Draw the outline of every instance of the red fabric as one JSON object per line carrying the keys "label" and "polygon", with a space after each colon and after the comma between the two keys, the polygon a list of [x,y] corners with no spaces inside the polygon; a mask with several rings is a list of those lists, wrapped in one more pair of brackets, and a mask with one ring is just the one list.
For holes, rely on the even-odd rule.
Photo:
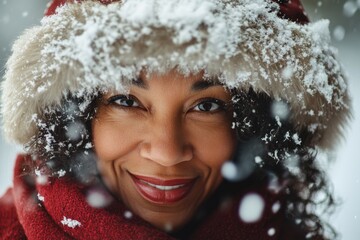
{"label": "red fabric", "polygon": [[14,203],[13,192],[10,188],[4,195],[4,196],[0,198],[0,239],[4,240],[11,239],[26,239],[24,232],[20,223],[17,216],[16,209]]}
{"label": "red fabric", "polygon": [[[0,201],[0,239],[26,239],[35,239],[39,240],[46,239],[146,239],[169,240],[174,238],[166,233],[153,227],[135,215],[129,219],[125,218],[124,214],[127,209],[119,201],[115,201],[106,208],[94,208],[88,205],[86,198],[87,187],[64,178],[50,179],[46,185],[35,184],[34,177],[23,174],[23,170],[30,158],[25,156],[19,156],[16,164],[13,190],[9,190]],[[205,219],[187,239],[244,239],[248,240],[277,239],[296,239],[285,237],[282,229],[284,224],[281,212],[273,213],[271,209],[276,200],[277,196],[266,191],[260,190],[245,190],[235,198],[225,202],[229,204],[222,204],[220,208]],[[255,192],[262,196],[266,202],[263,216],[259,222],[248,224],[242,222],[238,216],[239,201],[248,192]],[[78,221],[82,225],[71,227],[62,223],[64,218]],[[271,238],[268,234],[269,228],[274,228],[276,232]],[[45,198],[43,202],[39,200],[38,193]]]}
{"label": "red fabric", "polygon": [[305,24],[309,22],[309,20],[301,3],[300,0],[284,0],[286,1],[272,0],[276,2],[280,2],[279,5],[280,5],[280,9],[279,14],[278,12],[279,17],[295,22],[302,24]]}
{"label": "red fabric", "polygon": [[[45,16],[48,16],[52,15],[56,13],[56,9],[61,6],[68,2],[72,2],[77,1],[75,2],[80,2],[83,0],[53,0],[48,6],[47,10],[45,12]],[[113,2],[119,1],[121,0],[100,0],[98,1],[104,4],[109,4]]]}
{"label": "red fabric", "polygon": [[[308,23],[310,21],[309,20],[300,1],[301,0],[284,0],[286,1],[272,0],[275,2],[279,3],[280,7],[279,17],[291,20],[292,21],[302,24]],[[57,7],[64,5],[67,2],[72,2],[75,0],[53,0],[46,11],[45,15],[47,16],[55,14]],[[109,4],[109,3],[118,1],[120,0],[98,0],[102,3],[105,4]],[[76,0],[74,1],[78,1],[80,0]]]}
{"label": "red fabric", "polygon": [[59,7],[63,5],[67,2],[69,1],[66,0],[53,0],[48,6],[47,10],[45,12],[45,16],[49,16],[55,14],[57,7]]}

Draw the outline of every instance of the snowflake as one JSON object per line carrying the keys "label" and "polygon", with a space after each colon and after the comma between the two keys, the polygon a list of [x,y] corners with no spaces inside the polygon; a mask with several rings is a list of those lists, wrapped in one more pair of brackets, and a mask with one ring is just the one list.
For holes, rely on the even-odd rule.
{"label": "snowflake", "polygon": [[61,222],[62,224],[67,226],[71,228],[73,228],[80,227],[81,225],[81,223],[79,221],[68,218],[67,218],[64,216],[62,221]]}
{"label": "snowflake", "polygon": [[40,193],[38,193],[37,196],[39,201],[45,202],[44,201],[44,196],[40,195]]}

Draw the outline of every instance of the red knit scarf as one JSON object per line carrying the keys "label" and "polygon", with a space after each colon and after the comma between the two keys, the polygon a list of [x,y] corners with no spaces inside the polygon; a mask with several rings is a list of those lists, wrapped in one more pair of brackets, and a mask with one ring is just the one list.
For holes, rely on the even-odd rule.
{"label": "red knit scarf", "polygon": [[[88,187],[64,178],[51,179],[45,184],[34,183],[35,177],[22,174],[26,157],[19,156],[16,163],[13,196],[18,220],[21,225],[7,230],[9,236],[21,236],[25,233],[27,239],[153,239],[162,240],[175,239],[171,235],[152,226],[135,215],[129,217],[129,211],[121,202],[115,200],[105,208],[95,208],[90,206],[86,198]],[[265,208],[263,216],[259,222],[249,224],[241,221],[238,213],[239,201],[246,193],[239,194],[234,201],[230,201],[226,204],[222,204],[219,208],[198,224],[196,228],[186,239],[262,239],[279,239],[281,234],[280,228],[282,223],[281,211],[274,213],[273,205],[275,201],[274,197],[263,191],[252,190],[265,198]],[[0,223],[0,237],[5,236],[2,229]]]}

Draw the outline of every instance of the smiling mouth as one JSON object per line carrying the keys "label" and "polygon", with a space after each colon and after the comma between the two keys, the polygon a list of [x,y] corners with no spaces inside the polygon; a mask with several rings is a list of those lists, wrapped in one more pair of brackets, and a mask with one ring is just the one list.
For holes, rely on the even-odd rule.
{"label": "smiling mouth", "polygon": [[130,174],[135,185],[137,190],[143,198],[153,203],[160,204],[167,204],[174,203],[178,202],[186,197],[190,193],[193,186],[197,178],[185,179],[173,179],[167,180],[161,179]]}

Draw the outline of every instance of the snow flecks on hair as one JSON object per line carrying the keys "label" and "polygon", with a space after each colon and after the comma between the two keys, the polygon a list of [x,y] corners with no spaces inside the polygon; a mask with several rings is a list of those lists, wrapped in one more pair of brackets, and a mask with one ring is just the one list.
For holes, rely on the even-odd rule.
{"label": "snow flecks on hair", "polygon": [[222,166],[221,170],[222,176],[226,179],[230,181],[240,181],[245,179],[253,173],[256,168],[256,159],[263,154],[264,150],[264,146],[258,139],[254,138],[237,146],[234,155],[233,160],[225,162]]}
{"label": "snow flecks on hair", "polygon": [[[264,92],[276,99],[282,99],[289,104],[292,114],[290,118],[299,129],[312,124],[314,134],[318,133],[320,140],[331,125],[335,126],[332,131],[336,135],[346,120],[348,108],[346,86],[339,64],[335,58],[336,52],[330,45],[330,34],[328,30],[328,21],[324,20],[306,25],[301,25],[279,18],[277,14],[278,4],[269,1],[259,0],[225,1],[213,0],[184,0],[175,2],[164,0],[136,0],[103,5],[95,1],[84,1],[80,3],[67,4],[57,10],[57,14],[43,18],[42,25],[28,30],[15,44],[13,48],[14,53],[8,61],[4,84],[3,107],[4,123],[8,138],[24,144],[34,135],[39,128],[32,123],[29,127],[19,126],[20,122],[31,123],[31,117],[35,114],[42,115],[43,107],[54,106],[67,94],[89,94],[100,91],[116,90],[122,92],[126,92],[131,81],[139,75],[140,71],[163,73],[175,68],[184,74],[204,70],[208,76],[215,76],[229,88],[249,89],[251,87],[257,92]],[[322,116],[305,114],[310,109],[323,112]]]}
{"label": "snow flecks on hair", "polygon": [[41,160],[36,171],[37,175],[43,175],[49,177],[54,177],[59,178],[70,175],[74,177],[83,184],[88,184],[95,180],[98,173],[96,163],[96,157],[93,151],[93,147],[89,125],[93,118],[95,111],[94,102],[97,98],[97,95],[93,95],[91,101],[85,96],[80,99],[73,96],[67,96],[60,104],[55,107],[48,107],[41,118],[36,115],[32,118],[38,127],[39,131],[37,136],[33,137],[32,141],[28,145],[29,151],[35,153],[34,161]]}
{"label": "snow flecks on hair", "polygon": [[269,191],[275,194],[278,194],[284,187],[284,183],[280,183],[279,178],[278,176],[272,173],[269,173],[269,177],[270,179],[267,187]]}
{"label": "snow flecks on hair", "polygon": [[300,164],[300,157],[298,155],[294,154],[289,154],[287,153],[285,158],[284,160],[284,164],[292,174],[297,175],[299,175],[301,173]]}
{"label": "snow flecks on hair", "polygon": [[66,171],[62,169],[61,169],[55,173],[59,178],[64,177],[66,173]]}
{"label": "snow flecks on hair", "polygon": [[67,126],[66,127],[66,134],[69,140],[74,141],[79,141],[79,140],[84,138],[84,133],[86,133],[86,129],[84,125],[82,123],[78,122],[72,122]]}
{"label": "snow flecks on hair", "polygon": [[71,159],[70,166],[70,170],[79,182],[86,185],[90,184],[97,178],[98,172],[96,161],[97,158],[94,153],[88,154],[84,153],[80,153],[72,158]]}

